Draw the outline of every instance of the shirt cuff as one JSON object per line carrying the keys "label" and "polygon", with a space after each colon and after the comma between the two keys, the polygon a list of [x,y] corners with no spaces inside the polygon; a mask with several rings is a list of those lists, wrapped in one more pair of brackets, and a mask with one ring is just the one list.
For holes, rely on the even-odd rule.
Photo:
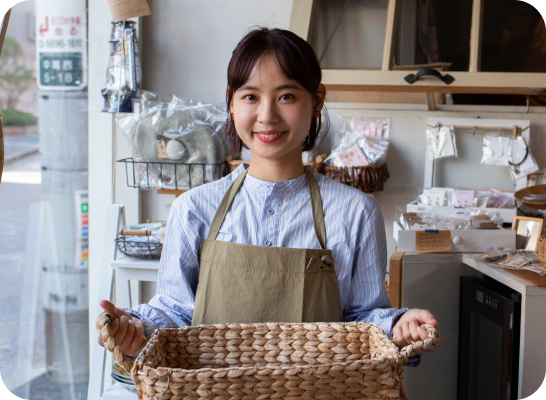
{"label": "shirt cuff", "polygon": [[393,330],[394,326],[398,321],[402,315],[406,312],[410,310],[409,308],[401,308],[392,315],[392,321],[388,332],[386,332],[390,339],[393,335]]}

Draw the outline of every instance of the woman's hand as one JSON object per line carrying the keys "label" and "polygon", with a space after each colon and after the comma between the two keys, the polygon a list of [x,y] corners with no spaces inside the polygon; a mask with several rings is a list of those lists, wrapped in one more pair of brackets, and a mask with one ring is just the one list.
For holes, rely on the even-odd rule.
{"label": "woman's hand", "polygon": [[[395,337],[395,341],[399,348],[402,348],[408,345],[412,342],[423,341],[428,337],[427,332],[424,328],[421,327],[422,324],[428,324],[436,327],[438,326],[438,322],[432,314],[428,310],[412,309],[403,314],[396,323],[393,328],[393,336]],[[417,351],[416,354],[420,355],[425,353],[427,351]],[[441,344],[441,335],[438,346]]]}
{"label": "woman's hand", "polygon": [[[117,317],[110,325],[110,334],[114,339],[115,343],[119,346],[125,355],[133,356],[137,353],[141,346],[145,329],[143,323],[137,318],[132,317],[129,313],[117,307],[111,302],[107,300],[102,300],[99,305],[106,311]],[[100,334],[99,337],[98,344],[104,347],[104,343]]]}

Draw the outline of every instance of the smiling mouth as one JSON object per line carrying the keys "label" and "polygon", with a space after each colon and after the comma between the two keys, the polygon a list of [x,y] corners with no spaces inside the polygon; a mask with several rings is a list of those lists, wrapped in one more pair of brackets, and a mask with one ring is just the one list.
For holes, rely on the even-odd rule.
{"label": "smiling mouth", "polygon": [[261,132],[256,132],[256,135],[258,139],[264,142],[270,143],[278,140],[282,137],[285,132],[281,131],[259,131]]}

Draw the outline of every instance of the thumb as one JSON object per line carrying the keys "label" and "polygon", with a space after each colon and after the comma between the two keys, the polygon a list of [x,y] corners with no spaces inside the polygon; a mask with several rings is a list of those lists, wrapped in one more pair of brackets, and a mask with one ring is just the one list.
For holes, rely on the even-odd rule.
{"label": "thumb", "polygon": [[100,302],[100,306],[106,311],[112,314],[116,317],[119,318],[124,315],[128,317],[130,319],[132,319],[132,316],[124,310],[117,307],[111,302],[107,300],[101,300]]}
{"label": "thumb", "polygon": [[426,310],[420,310],[418,318],[423,323],[431,325],[435,327],[438,326],[438,322],[434,316],[430,311]]}

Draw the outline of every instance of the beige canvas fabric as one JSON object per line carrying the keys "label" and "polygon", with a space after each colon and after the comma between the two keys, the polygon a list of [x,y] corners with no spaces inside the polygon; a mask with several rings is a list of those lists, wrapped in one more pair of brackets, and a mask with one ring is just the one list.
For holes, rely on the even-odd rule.
{"label": "beige canvas fabric", "polygon": [[312,204],[315,232],[322,249],[297,249],[248,245],[216,241],[218,233],[234,198],[246,176],[247,171],[243,172],[233,183],[221,203],[212,222],[207,239],[203,243],[201,251],[199,282],[197,287],[192,325],[230,323],[294,322],[343,322],[343,316],[340,294],[331,251],[326,249],[326,234],[321,197],[317,183],[311,172],[305,171]]}

